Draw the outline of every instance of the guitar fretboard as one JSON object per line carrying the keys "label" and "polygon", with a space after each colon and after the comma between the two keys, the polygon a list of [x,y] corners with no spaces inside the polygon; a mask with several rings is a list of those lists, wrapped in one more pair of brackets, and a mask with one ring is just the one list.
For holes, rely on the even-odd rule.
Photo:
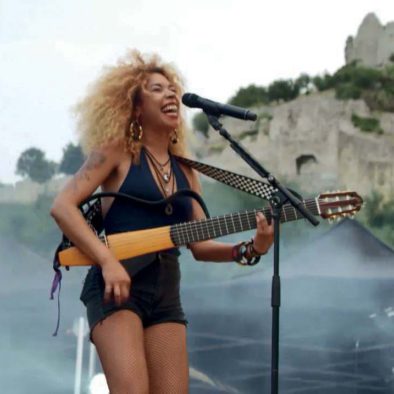
{"label": "guitar fretboard", "polygon": [[[267,219],[272,219],[272,214],[271,209],[269,208],[251,210],[243,212],[239,212],[211,218],[182,223],[171,226],[170,233],[173,243],[177,246],[185,245],[189,243],[201,241],[216,238],[230,234],[241,232],[257,228],[256,217],[257,212],[262,212]],[[280,221],[284,222],[297,220],[303,217],[291,204],[285,204],[281,210]],[[319,214],[318,202],[314,199],[303,201],[303,204],[314,216]]]}

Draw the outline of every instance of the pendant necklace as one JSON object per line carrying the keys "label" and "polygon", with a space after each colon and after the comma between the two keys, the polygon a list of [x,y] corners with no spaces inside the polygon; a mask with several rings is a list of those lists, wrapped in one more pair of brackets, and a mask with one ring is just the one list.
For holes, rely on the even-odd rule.
{"label": "pendant necklace", "polygon": [[[164,166],[170,162],[170,157],[163,165],[155,159],[153,155],[145,149],[147,152],[147,157],[151,163],[156,175],[161,190],[166,198],[173,194],[175,189],[175,176],[173,176],[172,167],[170,163],[169,172],[162,174],[163,170],[164,170]],[[167,215],[171,215],[173,212],[173,207],[171,203],[167,203],[164,211]],[[170,182],[172,178],[172,187],[170,192]]]}
{"label": "pendant necklace", "polygon": [[172,168],[170,164],[169,171],[167,172],[166,173],[165,168],[170,162],[170,155],[169,157],[165,163],[160,163],[150,151],[145,147],[144,148],[145,150],[152,163],[156,169],[159,169],[159,173],[161,178],[162,178],[165,183],[169,183],[171,178]]}

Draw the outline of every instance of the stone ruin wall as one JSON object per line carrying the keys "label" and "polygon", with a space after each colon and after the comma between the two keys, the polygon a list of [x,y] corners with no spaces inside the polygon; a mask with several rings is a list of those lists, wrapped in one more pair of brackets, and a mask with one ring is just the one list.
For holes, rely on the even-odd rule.
{"label": "stone ruin wall", "polygon": [[370,67],[381,67],[386,64],[390,63],[390,56],[394,54],[394,22],[391,22],[383,26],[375,14],[371,13],[366,16],[361,24],[355,37],[350,36],[347,40],[345,51],[345,60],[347,65],[356,59],[363,65]]}
{"label": "stone ruin wall", "polygon": [[[299,97],[297,100],[275,106],[255,109],[264,120],[255,123],[244,122],[229,118],[224,118],[224,125],[233,136],[238,139],[242,138],[241,142],[266,168],[284,181],[297,184],[305,192],[312,193],[340,189],[353,189],[365,196],[369,195],[373,189],[377,189],[387,198],[394,198],[394,114],[386,113],[382,115],[371,113],[363,100],[340,101],[335,99],[333,91]],[[196,142],[193,149],[205,162],[253,177],[257,176],[233,151],[225,140],[215,130],[209,130],[209,139]],[[385,135],[370,135],[353,126],[351,119],[353,112],[360,116],[380,116]],[[271,120],[266,120],[268,115],[272,116]]]}

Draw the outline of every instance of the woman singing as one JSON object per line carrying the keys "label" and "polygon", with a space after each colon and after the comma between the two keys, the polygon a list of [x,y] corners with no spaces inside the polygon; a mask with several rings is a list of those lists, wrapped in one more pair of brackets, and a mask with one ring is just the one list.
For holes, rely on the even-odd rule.
{"label": "woman singing", "polygon": [[[86,306],[92,341],[95,345],[112,394],[140,393],[171,394],[188,392],[188,361],[186,345],[186,321],[179,295],[180,274],[177,248],[163,251],[130,263],[118,261],[112,252],[98,238],[87,224],[78,208],[79,204],[99,187],[104,191],[121,192],[146,200],[156,201],[170,196],[180,189],[191,189],[198,193],[202,192],[195,171],[177,161],[174,155],[185,156],[185,125],[181,115],[180,100],[182,85],[179,75],[171,65],[162,63],[158,56],[144,57],[135,50],[113,67],[107,69],[76,108],[82,145],[88,156],[86,162],[55,198],[51,213],[62,231],[77,247],[97,263],[88,272],[80,298]],[[117,198],[103,198],[102,211],[106,234],[158,227],[203,218],[204,212],[194,199],[178,196],[170,204],[148,205]],[[245,265],[267,251],[273,242],[273,229],[260,212],[257,216],[257,229],[253,241],[232,245],[211,240],[188,244],[196,260],[223,262],[237,261]]]}

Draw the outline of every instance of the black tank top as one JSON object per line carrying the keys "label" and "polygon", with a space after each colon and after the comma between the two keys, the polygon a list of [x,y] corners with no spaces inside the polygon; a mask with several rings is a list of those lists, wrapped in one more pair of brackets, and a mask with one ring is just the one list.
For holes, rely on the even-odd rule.
{"label": "black tank top", "polygon": [[[144,204],[120,198],[115,198],[104,219],[104,227],[107,234],[138,230],[170,225],[191,220],[192,216],[192,204],[189,197],[182,196],[178,196],[170,202],[173,209],[171,214],[167,214],[165,210],[167,203],[164,203],[156,205]],[[164,198],[157,184],[154,179],[148,164],[145,151],[141,148],[140,163],[136,165],[132,163],[126,177],[118,191],[132,196],[147,200],[154,201],[160,200]],[[186,189],[191,189],[186,177],[174,157],[170,155],[171,163],[177,186],[177,190]]]}

